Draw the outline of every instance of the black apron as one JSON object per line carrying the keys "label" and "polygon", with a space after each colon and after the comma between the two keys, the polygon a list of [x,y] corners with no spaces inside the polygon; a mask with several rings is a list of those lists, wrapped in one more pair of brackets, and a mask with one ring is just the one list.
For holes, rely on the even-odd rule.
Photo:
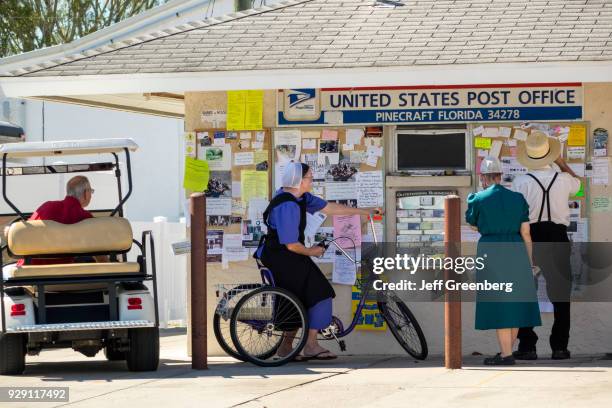
{"label": "black apron", "polygon": [[274,197],[263,214],[263,219],[268,231],[263,238],[263,248],[260,261],[272,272],[276,286],[287,290],[296,295],[307,309],[325,299],[335,297],[335,293],[331,285],[318,267],[309,256],[301,255],[288,250],[286,245],[280,243],[277,230],[270,227],[268,223],[268,218],[271,212],[276,206],[289,201],[295,202],[300,207],[300,220],[298,230],[299,234],[298,241],[304,245],[304,233],[306,225],[306,200],[297,200],[294,195],[288,192],[281,192]]}

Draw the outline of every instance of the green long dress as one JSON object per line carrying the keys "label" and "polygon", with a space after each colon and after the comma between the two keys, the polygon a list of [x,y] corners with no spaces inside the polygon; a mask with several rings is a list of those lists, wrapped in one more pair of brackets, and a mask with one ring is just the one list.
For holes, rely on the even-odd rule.
{"label": "green long dress", "polygon": [[507,189],[497,183],[480,192],[469,195],[466,222],[477,227],[481,235],[478,245],[478,257],[484,257],[484,268],[476,273],[477,282],[488,282],[512,283],[512,292],[496,291],[478,291],[476,299],[476,309],[475,328],[481,330],[507,328],[533,327],[542,325],[534,281],[526,248],[520,233],[521,223],[528,222],[529,206],[521,194]]}

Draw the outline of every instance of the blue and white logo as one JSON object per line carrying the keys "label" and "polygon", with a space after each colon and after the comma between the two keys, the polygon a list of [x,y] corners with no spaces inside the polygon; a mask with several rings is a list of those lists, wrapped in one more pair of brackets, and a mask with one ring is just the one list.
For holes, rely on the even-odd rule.
{"label": "blue and white logo", "polygon": [[289,107],[293,108],[297,105],[305,102],[315,98],[316,94],[316,89],[293,89],[288,91],[288,95],[287,95],[289,103]]}
{"label": "blue and white logo", "polygon": [[320,117],[318,92],[317,89],[311,88],[307,88],[305,89],[290,89],[284,90],[284,114],[286,118],[299,119],[315,119]]}

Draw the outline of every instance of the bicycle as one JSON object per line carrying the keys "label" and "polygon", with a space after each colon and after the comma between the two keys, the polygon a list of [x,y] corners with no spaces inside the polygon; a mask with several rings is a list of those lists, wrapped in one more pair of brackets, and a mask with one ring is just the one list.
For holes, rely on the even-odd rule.
{"label": "bicycle", "polygon": [[[307,340],[308,326],[308,315],[303,305],[295,295],[281,288],[275,286],[272,273],[258,261],[262,284],[219,285],[218,295],[221,299],[217,307],[213,321],[215,336],[225,352],[238,359],[266,367],[280,366],[294,359],[302,350]],[[405,351],[415,359],[424,360],[428,353],[427,342],[418,321],[405,303],[392,291],[380,292],[376,293],[377,305],[384,320],[395,338]],[[331,324],[319,332],[321,340],[336,340],[342,352],[346,350],[346,344],[342,338],[351,333],[357,325],[366,301],[370,298],[370,294],[375,276],[371,273],[367,273],[360,301],[350,324],[346,329],[339,317],[333,316]],[[366,261],[358,261],[350,256],[345,249],[336,243],[336,239],[319,243],[326,249],[333,243],[340,252],[363,270],[372,266]],[[290,352],[282,356],[276,354],[285,336],[293,336],[292,348]],[[377,240],[372,219],[369,220],[375,244]]]}

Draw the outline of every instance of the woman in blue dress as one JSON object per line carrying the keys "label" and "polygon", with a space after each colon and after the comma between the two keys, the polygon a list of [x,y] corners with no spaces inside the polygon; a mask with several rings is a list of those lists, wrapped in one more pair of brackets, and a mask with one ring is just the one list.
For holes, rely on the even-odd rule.
{"label": "woman in blue dress", "polygon": [[[326,250],[321,246],[305,247],[306,214],[319,211],[327,215],[355,215],[368,216],[375,213],[382,214],[382,208],[352,208],[341,204],[328,202],[310,193],[313,185],[313,173],[307,164],[296,162],[287,163],[282,176],[282,188],[276,191],[271,202],[263,213],[263,218],[268,231],[254,255],[272,272],[276,286],[286,289],[296,295],[308,311],[309,325],[308,336],[302,355],[295,358],[299,361],[335,359],[337,356],[321,346],[316,339],[318,331],[327,327],[332,322],[332,299],[335,293],[330,283],[310,257],[321,257]],[[286,331],[284,338],[277,352],[280,357],[291,353],[295,332]]]}
{"label": "woman in blue dress", "polygon": [[496,329],[500,352],[495,356],[484,360],[485,365],[511,365],[516,364],[511,352],[520,327],[541,326],[541,321],[532,269],[531,242],[529,219],[529,207],[523,196],[500,185],[502,173],[501,162],[495,157],[487,157],[481,162],[480,177],[484,190],[469,195],[465,222],[477,228],[481,236],[478,245],[478,256],[485,259],[485,267],[476,274],[477,282],[504,283],[512,283],[512,292],[478,291],[476,301],[475,329],[480,330]]}

